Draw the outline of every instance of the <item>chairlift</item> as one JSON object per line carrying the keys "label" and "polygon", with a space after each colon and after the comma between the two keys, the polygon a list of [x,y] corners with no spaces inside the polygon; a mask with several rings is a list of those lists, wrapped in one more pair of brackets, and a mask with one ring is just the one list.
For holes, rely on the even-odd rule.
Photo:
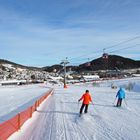
{"label": "chairlift", "polygon": [[105,52],[106,49],[104,47],[103,52],[102,58],[104,59],[108,59],[108,53]]}
{"label": "chairlift", "polygon": [[108,53],[103,53],[102,58],[104,59],[108,59]]}
{"label": "chairlift", "polygon": [[87,67],[90,67],[91,65],[90,61],[89,63],[88,61],[86,64]]}

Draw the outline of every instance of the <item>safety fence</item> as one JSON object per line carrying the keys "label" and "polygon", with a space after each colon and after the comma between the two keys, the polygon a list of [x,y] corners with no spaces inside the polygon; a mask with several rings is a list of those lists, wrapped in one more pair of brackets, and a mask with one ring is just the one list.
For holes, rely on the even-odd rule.
{"label": "safety fence", "polygon": [[0,124],[0,140],[5,140],[11,135],[15,132],[18,131],[25,122],[26,121],[30,118],[31,118],[33,113],[37,110],[37,108],[47,97],[53,93],[53,89],[50,90],[46,93],[31,106],[25,110],[17,114],[17,115],[10,119]]}

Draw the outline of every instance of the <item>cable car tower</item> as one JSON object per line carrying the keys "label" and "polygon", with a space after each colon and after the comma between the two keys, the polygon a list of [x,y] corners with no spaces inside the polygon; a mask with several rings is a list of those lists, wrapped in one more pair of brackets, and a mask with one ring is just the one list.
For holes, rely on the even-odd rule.
{"label": "cable car tower", "polygon": [[66,79],[66,66],[69,62],[68,63],[67,56],[65,60],[61,60],[63,61],[59,64],[62,64],[64,69],[64,88],[67,88],[67,86],[66,82],[67,84]]}

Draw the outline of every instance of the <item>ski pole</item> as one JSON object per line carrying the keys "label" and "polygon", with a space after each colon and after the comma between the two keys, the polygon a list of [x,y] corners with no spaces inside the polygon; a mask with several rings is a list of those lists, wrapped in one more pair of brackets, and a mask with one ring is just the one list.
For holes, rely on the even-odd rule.
{"label": "ski pole", "polygon": [[128,106],[126,100],[124,98],[124,102],[126,106]]}
{"label": "ski pole", "polygon": [[94,108],[94,103],[92,101],[91,103],[93,106]]}
{"label": "ski pole", "polygon": [[131,109],[128,105],[125,99],[124,98],[124,102],[127,109],[131,111]]}
{"label": "ski pole", "polygon": [[113,103],[114,105],[115,103],[115,102],[117,98],[116,96]]}
{"label": "ski pole", "polygon": [[79,100],[78,102],[78,110],[79,108]]}

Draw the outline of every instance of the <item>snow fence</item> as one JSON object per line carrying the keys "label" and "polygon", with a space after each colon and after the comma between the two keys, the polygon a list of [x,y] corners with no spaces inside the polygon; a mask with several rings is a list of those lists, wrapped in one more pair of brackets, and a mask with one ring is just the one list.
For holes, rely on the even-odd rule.
{"label": "snow fence", "polygon": [[46,93],[31,106],[25,110],[17,114],[17,115],[10,119],[0,124],[0,140],[5,140],[11,135],[15,132],[18,131],[25,122],[26,121],[30,118],[31,118],[33,113],[37,110],[37,108],[47,97],[53,93],[53,89],[50,90]]}

